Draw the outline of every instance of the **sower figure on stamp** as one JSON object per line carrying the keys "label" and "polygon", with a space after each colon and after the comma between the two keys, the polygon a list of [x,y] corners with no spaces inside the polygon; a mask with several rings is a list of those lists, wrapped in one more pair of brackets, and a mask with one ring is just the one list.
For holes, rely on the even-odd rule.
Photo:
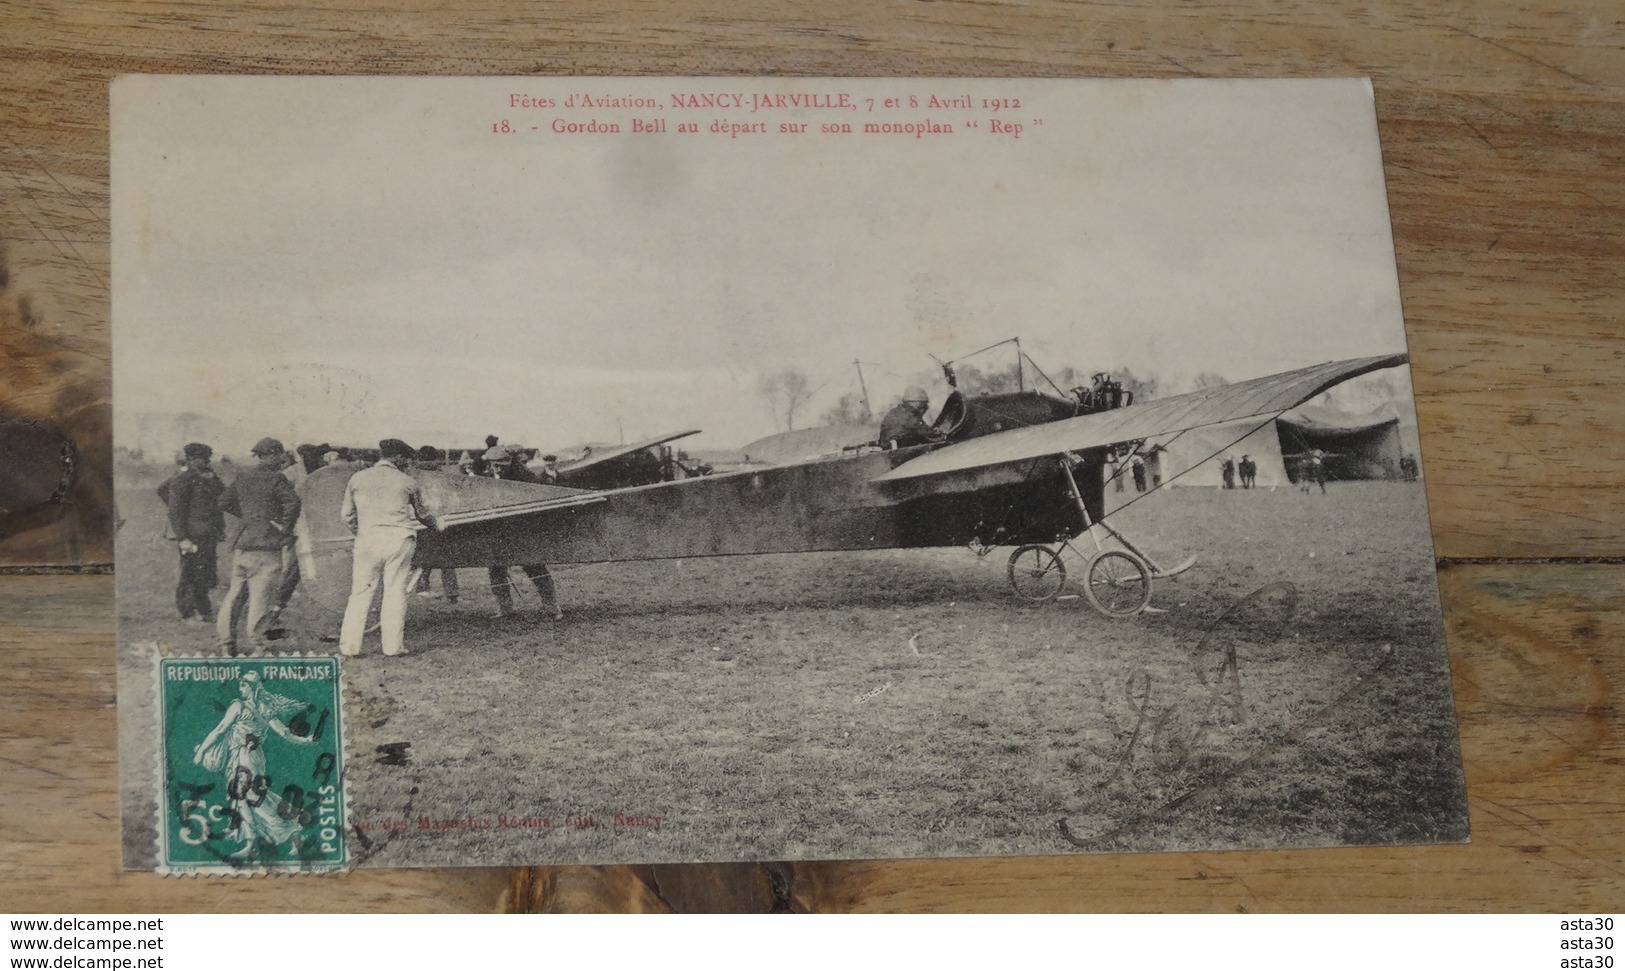
{"label": "sower figure on stamp", "polygon": [[252,644],[249,653],[263,653],[263,635],[273,611],[282,573],[284,551],[291,545],[301,503],[291,482],[283,473],[285,453],[282,443],[274,438],[263,438],[251,449],[258,466],[240,472],[235,481],[220,494],[220,511],[239,517],[241,523],[232,544],[233,553],[229,588],[216,622],[217,644],[230,654],[237,655],[237,618],[239,601],[246,596],[247,604],[243,625]]}
{"label": "sower figure on stamp", "polygon": [[360,655],[368,615],[375,597],[381,597],[380,624],[383,653],[387,656],[405,655],[404,622],[417,534],[426,524],[419,485],[407,472],[412,462],[413,449],[398,438],[380,441],[380,461],[370,468],[356,472],[347,483],[340,514],[356,538],[353,557],[352,588],[343,619],[340,637],[340,652],[351,657]]}
{"label": "sower figure on stamp", "polygon": [[205,625],[214,618],[209,592],[217,582],[217,545],[224,527],[218,503],[223,487],[211,466],[212,449],[204,443],[189,443],[182,449],[186,467],[158,489],[159,496],[168,505],[168,533],[177,543],[180,563],[176,594],[177,607],[183,620]]}
{"label": "sower figure on stamp", "polygon": [[264,747],[273,733],[293,744],[312,745],[315,740],[292,733],[285,723],[310,706],[274,693],[263,687],[258,672],[245,672],[239,684],[239,698],[231,703],[215,728],[193,749],[193,763],[224,775],[233,821],[231,830],[234,840],[244,845],[231,856],[244,857],[257,853],[275,857],[275,848],[289,841],[302,827],[299,812],[286,809],[275,786],[265,786],[259,781],[267,778]]}
{"label": "sower figure on stamp", "polygon": [[[487,451],[483,457],[489,477],[513,481],[540,483],[542,479],[532,472],[508,449],[497,446]],[[563,613],[558,602],[555,583],[546,564],[532,563],[519,566],[533,584],[541,600],[543,616],[562,621]],[[515,616],[512,592],[511,568],[507,566],[491,566],[489,570],[489,578],[492,592],[498,603],[498,617],[505,618]]]}

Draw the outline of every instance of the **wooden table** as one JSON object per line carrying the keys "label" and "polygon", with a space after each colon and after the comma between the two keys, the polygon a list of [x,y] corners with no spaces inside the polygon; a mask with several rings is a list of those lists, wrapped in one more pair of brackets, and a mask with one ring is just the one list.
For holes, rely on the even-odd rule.
{"label": "wooden table", "polygon": [[1625,734],[1617,697],[1625,676],[1625,460],[1621,456],[1625,225],[1625,26],[1613,1],[1395,5],[1239,3],[1185,7],[1036,1],[1011,5],[955,0],[733,4],[712,0],[651,4],[487,0],[414,11],[358,0],[316,10],[262,2],[76,4],[17,0],[0,9],[0,229],[9,268],[0,297],[0,404],[55,421],[79,442],[86,470],[68,516],[0,547],[4,562],[94,564],[110,560],[104,489],[109,301],[107,81],[118,73],[757,74],[1031,76],[1370,76],[1374,79],[1470,797],[1473,843],[1459,846],[866,863],[366,872],[329,880],[168,880],[118,869],[111,576],[94,572],[0,576],[0,897],[10,908],[47,911],[378,910],[1173,910],[1208,911],[1617,910],[1625,896]]}

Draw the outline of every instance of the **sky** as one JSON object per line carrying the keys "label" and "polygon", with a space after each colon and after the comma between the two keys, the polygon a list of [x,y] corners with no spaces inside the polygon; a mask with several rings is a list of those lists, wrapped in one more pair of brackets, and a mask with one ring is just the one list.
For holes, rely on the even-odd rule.
{"label": "sky", "polygon": [[[238,453],[266,433],[293,442],[372,443],[385,436],[446,446],[488,435],[542,448],[700,428],[695,448],[736,447],[780,428],[757,386],[762,375],[798,367],[816,390],[801,425],[857,386],[856,359],[878,407],[945,360],[1015,336],[1043,368],[1151,372],[1176,385],[1202,371],[1237,380],[1329,360],[1403,351],[1404,335],[1371,91],[1367,81],[1024,81],[959,79],[253,78],[133,76],[115,81],[112,97],[114,436],[122,445],[163,434],[161,415],[195,411],[228,430],[217,446]],[[855,108],[749,109],[759,94],[846,95]],[[565,107],[578,95],[645,100],[651,108]],[[952,133],[861,132],[864,123],[953,126]],[[620,124],[621,133],[555,133],[554,124]],[[744,107],[684,107],[690,95],[744,101]],[[710,133],[709,125],[765,123],[768,132]],[[631,134],[631,120],[666,123],[666,132]],[[1007,350],[971,361],[987,368],[1012,361]],[[820,132],[825,123],[853,123],[854,134]],[[525,96],[554,106],[517,107]]]}

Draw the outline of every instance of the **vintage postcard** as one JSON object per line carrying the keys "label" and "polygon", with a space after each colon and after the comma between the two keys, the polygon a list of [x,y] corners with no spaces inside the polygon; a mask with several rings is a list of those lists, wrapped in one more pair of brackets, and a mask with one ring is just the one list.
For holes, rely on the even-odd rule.
{"label": "vintage postcard", "polygon": [[1465,841],[1467,816],[1371,86],[1363,79],[1272,81],[692,78],[297,78],[130,76],[111,89],[119,699],[124,865],[179,873],[321,871],[341,868],[1048,854]]}

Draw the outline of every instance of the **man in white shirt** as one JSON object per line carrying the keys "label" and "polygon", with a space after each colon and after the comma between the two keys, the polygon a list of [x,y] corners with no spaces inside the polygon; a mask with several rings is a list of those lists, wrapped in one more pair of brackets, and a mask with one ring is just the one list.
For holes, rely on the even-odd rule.
{"label": "man in white shirt", "polygon": [[347,656],[359,656],[368,616],[376,593],[381,589],[380,624],[383,652],[387,656],[404,655],[404,622],[417,534],[425,525],[420,489],[408,472],[413,454],[411,447],[399,439],[380,441],[381,460],[374,466],[354,473],[347,485],[342,504],[342,517],[356,537],[353,559],[352,588],[341,628],[340,651]]}

